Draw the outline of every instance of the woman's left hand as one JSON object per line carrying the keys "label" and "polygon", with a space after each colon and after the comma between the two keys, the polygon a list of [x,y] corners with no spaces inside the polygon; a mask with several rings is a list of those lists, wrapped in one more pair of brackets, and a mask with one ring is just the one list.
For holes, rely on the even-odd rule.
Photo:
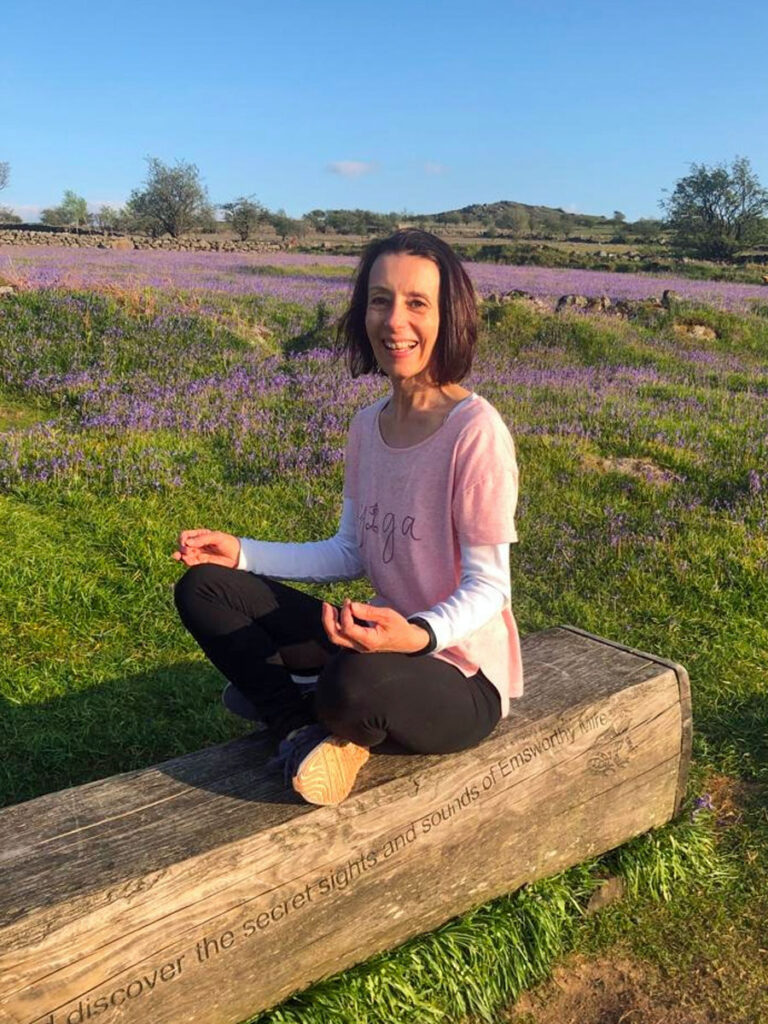
{"label": "woman's left hand", "polygon": [[[381,652],[414,653],[423,649],[430,640],[426,630],[410,622],[392,608],[375,606],[345,599],[340,610],[327,602],[323,602],[322,620],[327,636],[334,644],[364,653]],[[364,620],[371,625],[359,625],[354,619]]]}

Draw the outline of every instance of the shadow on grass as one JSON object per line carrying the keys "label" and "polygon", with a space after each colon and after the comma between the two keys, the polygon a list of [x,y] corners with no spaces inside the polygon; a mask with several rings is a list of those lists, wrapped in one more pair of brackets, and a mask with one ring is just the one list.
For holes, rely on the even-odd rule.
{"label": "shadow on grass", "polygon": [[751,694],[735,701],[730,707],[718,709],[698,723],[704,740],[709,748],[709,754],[723,760],[730,768],[735,757],[737,774],[768,782],[768,692]]}
{"label": "shadow on grass", "polygon": [[224,711],[220,701],[222,677],[206,663],[196,661],[162,665],[150,671],[115,678],[85,690],[73,690],[42,703],[19,704],[0,696],[0,807],[122,772],[140,769],[229,740],[244,737],[251,731],[250,725]]}
{"label": "shadow on grass", "polygon": [[[254,804],[269,804],[310,808],[285,784],[281,773],[265,766],[274,753],[274,745],[263,732],[254,731],[252,724],[228,713],[221,704],[222,677],[205,662],[185,662],[161,666],[152,671],[114,679],[86,690],[72,692],[42,703],[22,705],[0,696],[0,749],[4,750],[0,770],[0,807],[129,771],[152,768],[186,786]],[[191,761],[183,756],[195,751],[206,754]],[[404,752],[394,748],[379,753],[402,756]],[[404,761],[391,767],[397,773],[407,769]]]}

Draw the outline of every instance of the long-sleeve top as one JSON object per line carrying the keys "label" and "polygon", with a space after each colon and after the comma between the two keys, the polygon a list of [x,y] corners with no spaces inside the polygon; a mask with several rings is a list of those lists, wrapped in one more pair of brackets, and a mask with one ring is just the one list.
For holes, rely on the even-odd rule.
{"label": "long-sleeve top", "polygon": [[372,603],[387,605],[409,618],[418,616],[428,622],[438,642],[433,653],[470,676],[480,668],[501,693],[503,714],[508,711],[509,697],[522,693],[522,672],[517,632],[510,608],[509,544],[517,539],[513,520],[517,494],[517,469],[511,437],[498,414],[485,400],[473,394],[456,405],[439,429],[420,443],[406,448],[390,448],[380,434],[378,416],[386,398],[359,412],[351,425],[347,444],[344,504],[337,534],[326,540],[301,544],[264,542],[241,538],[240,568],[281,578],[322,582],[367,576],[377,591]]}
{"label": "long-sleeve top", "polygon": [[[449,598],[414,614],[431,625],[436,641],[436,652],[448,647],[485,625],[510,599],[509,543],[494,545],[461,545],[461,572],[459,585]],[[357,579],[366,574],[357,541],[355,508],[351,499],[345,497],[338,533],[326,540],[302,543],[265,542],[242,537],[238,568],[282,579],[318,583]]]}

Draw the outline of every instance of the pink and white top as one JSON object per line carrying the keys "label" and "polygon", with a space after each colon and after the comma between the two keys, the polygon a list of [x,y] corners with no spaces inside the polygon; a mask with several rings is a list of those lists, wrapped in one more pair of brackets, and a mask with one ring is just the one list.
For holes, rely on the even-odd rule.
{"label": "pink and white top", "polygon": [[[392,607],[408,618],[448,599],[459,586],[461,574],[461,546],[506,544],[518,540],[514,520],[518,490],[518,475],[513,439],[497,411],[484,399],[476,395],[456,406],[437,431],[421,442],[403,449],[386,445],[379,428],[379,414],[388,399],[382,399],[359,412],[352,421],[347,444],[344,494],[356,510],[357,543],[362,564],[375,591],[374,604]],[[509,602],[485,624],[456,643],[430,654],[454,665],[467,677],[481,670],[500,693],[503,716],[508,713],[510,698],[522,695],[523,683],[519,636]]]}

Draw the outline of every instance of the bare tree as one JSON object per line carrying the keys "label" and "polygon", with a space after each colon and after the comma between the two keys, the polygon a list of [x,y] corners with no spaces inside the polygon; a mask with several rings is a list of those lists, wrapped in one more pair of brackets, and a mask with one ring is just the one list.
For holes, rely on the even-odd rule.
{"label": "bare tree", "polygon": [[6,162],[0,162],[0,190],[4,189],[8,185],[10,177],[10,165]]}

